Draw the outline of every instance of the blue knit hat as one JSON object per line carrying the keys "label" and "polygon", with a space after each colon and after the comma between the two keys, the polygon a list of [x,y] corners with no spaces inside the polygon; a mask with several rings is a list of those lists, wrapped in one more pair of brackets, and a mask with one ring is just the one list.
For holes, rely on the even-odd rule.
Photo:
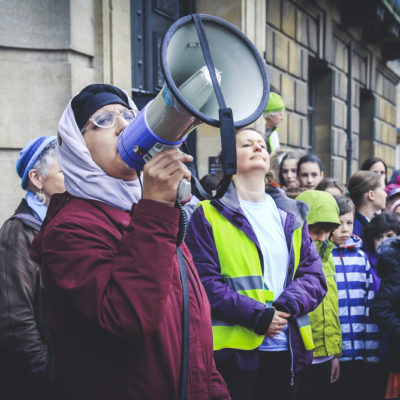
{"label": "blue knit hat", "polygon": [[16,164],[16,168],[18,175],[22,178],[21,186],[25,191],[28,183],[28,174],[40,156],[51,144],[56,142],[57,140],[56,136],[43,136],[31,140],[21,151],[18,159]]}

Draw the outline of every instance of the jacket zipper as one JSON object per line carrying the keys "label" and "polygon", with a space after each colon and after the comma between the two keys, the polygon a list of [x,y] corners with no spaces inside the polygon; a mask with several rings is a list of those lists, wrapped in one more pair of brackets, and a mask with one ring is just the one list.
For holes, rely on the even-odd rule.
{"label": "jacket zipper", "polygon": [[[291,328],[289,322],[288,325],[288,337],[289,349],[291,357],[290,370],[290,385],[294,387],[294,376],[295,378],[294,369],[294,359],[292,346],[291,341]],[[292,237],[290,250],[289,255],[289,266],[290,268],[291,257],[293,254],[293,271],[294,269],[294,259],[293,242],[294,230],[292,233]],[[286,281],[285,279],[286,284],[285,289],[287,286],[288,282],[287,282],[289,274],[289,269],[288,267],[286,277]]]}
{"label": "jacket zipper", "polygon": [[[326,335],[326,325],[325,321],[326,321],[325,309],[325,305],[323,301],[321,302],[322,310],[322,314],[323,316],[322,321],[324,322],[323,325],[323,341],[326,352],[328,354],[327,340]],[[325,255],[327,247],[329,246],[327,241],[324,241],[321,246],[320,255],[322,263],[324,262],[323,259]]]}

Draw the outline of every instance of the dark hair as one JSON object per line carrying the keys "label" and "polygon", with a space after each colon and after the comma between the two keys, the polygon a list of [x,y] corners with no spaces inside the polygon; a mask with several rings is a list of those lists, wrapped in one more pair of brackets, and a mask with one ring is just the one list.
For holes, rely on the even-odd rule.
{"label": "dark hair", "polygon": [[387,166],[383,159],[378,157],[373,157],[370,157],[365,160],[364,161],[361,166],[360,170],[369,171],[372,166],[378,162],[380,162],[384,165],[385,171],[385,176],[387,176]]}
{"label": "dark hair", "polygon": [[371,219],[369,223],[365,225],[363,230],[362,237],[365,247],[369,250],[373,252],[375,251],[374,243],[374,239],[381,238],[383,234],[391,230],[392,230],[397,234],[395,235],[400,235],[400,222],[392,213],[384,212]]}
{"label": "dark hair", "polygon": [[339,216],[352,212],[353,214],[355,211],[355,207],[353,202],[348,196],[342,195],[336,195],[332,197],[334,197],[338,205],[339,209]]}
{"label": "dark hair", "polygon": [[282,171],[283,165],[286,160],[298,160],[299,158],[298,153],[294,151],[289,151],[283,158],[280,164],[278,176],[279,184],[282,186],[286,186],[286,183],[284,178],[283,177]]}
{"label": "dark hair", "polygon": [[209,173],[205,175],[199,180],[201,185],[208,194],[213,195],[214,195],[216,190],[218,187],[218,185],[222,178],[222,175],[219,173]]}
{"label": "dark hair", "polygon": [[316,155],[312,154],[307,154],[299,159],[297,166],[297,175],[300,176],[300,168],[302,164],[307,163],[316,163],[319,167],[321,173],[323,170],[323,168],[321,160]]}
{"label": "dark hair", "polygon": [[311,224],[308,226],[310,230],[317,229],[321,229],[325,231],[330,232],[336,229],[336,228],[341,225],[339,224],[328,222],[317,222],[313,224]]}
{"label": "dark hair", "polygon": [[346,192],[346,190],[344,186],[335,179],[333,178],[323,178],[321,182],[317,185],[316,190],[325,191],[329,188],[336,188],[344,195]]}
{"label": "dark hair", "polygon": [[362,203],[363,195],[371,190],[375,190],[379,185],[382,179],[381,175],[375,173],[371,171],[359,171],[354,174],[351,177],[348,184],[348,188],[349,194],[354,203],[357,209]]}

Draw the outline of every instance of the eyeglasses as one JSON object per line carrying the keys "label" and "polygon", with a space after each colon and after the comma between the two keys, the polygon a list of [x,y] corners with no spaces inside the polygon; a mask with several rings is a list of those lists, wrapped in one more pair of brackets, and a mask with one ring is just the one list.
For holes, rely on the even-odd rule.
{"label": "eyeglasses", "polygon": [[108,111],[101,111],[97,113],[88,120],[98,127],[103,128],[110,128],[115,126],[118,116],[122,116],[122,117],[128,124],[132,122],[135,117],[137,116],[138,112],[137,110],[132,110],[126,109],[120,112]]}

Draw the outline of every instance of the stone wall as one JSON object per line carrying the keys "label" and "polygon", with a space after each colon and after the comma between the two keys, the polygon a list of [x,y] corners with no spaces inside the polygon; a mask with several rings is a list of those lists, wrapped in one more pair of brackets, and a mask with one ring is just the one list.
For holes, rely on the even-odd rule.
{"label": "stone wall", "polygon": [[344,29],[339,10],[335,2],[323,1],[315,2],[309,1],[293,2],[285,0],[266,0],[265,34],[266,40],[264,55],[267,64],[271,83],[281,94],[287,106],[286,118],[279,126],[279,133],[282,144],[291,147],[302,148],[315,153],[322,159],[327,176],[333,176],[345,183],[346,177],[348,106],[349,47],[352,43],[352,72],[353,76],[352,89],[352,173],[358,170],[360,163],[366,158],[373,155],[381,157],[387,162],[390,174],[395,165],[396,121],[396,87],[399,78],[395,73],[380,61],[381,55],[379,47],[363,42],[360,31],[354,28]]}
{"label": "stone wall", "polygon": [[19,186],[20,180],[15,171],[15,163],[21,148],[33,137],[56,134],[58,121],[70,98],[87,84],[98,82],[112,83],[130,92],[131,82],[130,0],[86,0],[0,0],[0,73],[1,79],[0,104],[2,117],[0,119],[0,163],[2,170],[0,181],[3,197],[0,212],[0,222],[4,221],[15,209],[24,193]]}
{"label": "stone wall", "polygon": [[[352,170],[357,170],[360,161],[373,154],[385,158],[390,170],[395,167],[396,85],[399,77],[380,61],[380,49],[362,41],[360,33],[357,29],[344,29],[336,2],[325,0],[318,1],[260,0],[195,0],[196,11],[216,15],[229,21],[242,30],[254,43],[266,61],[271,83],[280,91],[287,105],[286,117],[279,127],[282,145],[315,151],[322,159],[327,173],[345,182],[346,172],[348,46],[351,39],[353,45],[353,149]],[[15,169],[15,163],[20,149],[33,137],[56,134],[58,121],[69,99],[85,85],[96,82],[111,83],[131,92],[131,27],[130,0],[0,0],[0,76],[2,76],[0,132],[0,163],[3,172],[0,183],[3,190],[3,200],[0,212],[0,222],[10,215],[23,195]],[[219,130],[203,125],[198,130],[197,140],[200,177],[208,172],[208,157],[217,155],[220,151]],[[254,125],[260,130],[264,130],[264,122],[261,117]]]}

